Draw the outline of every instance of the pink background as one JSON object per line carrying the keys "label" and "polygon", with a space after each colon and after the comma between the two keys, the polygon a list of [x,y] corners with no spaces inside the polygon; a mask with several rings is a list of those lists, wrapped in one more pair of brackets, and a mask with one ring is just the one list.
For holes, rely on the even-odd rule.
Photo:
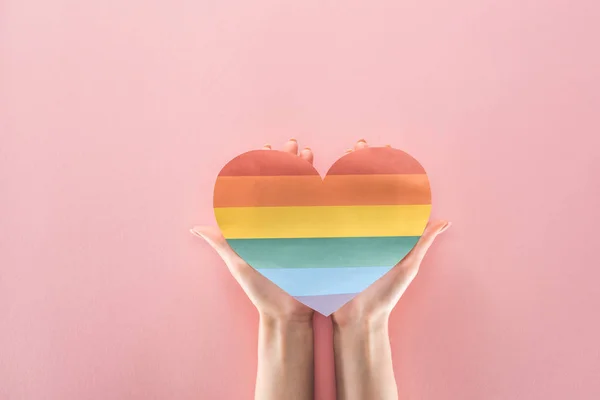
{"label": "pink background", "polygon": [[[0,6],[0,399],[251,399],[256,368],[257,314],[215,253],[187,232],[194,223],[212,223],[212,183],[221,166],[238,153],[270,143],[277,146],[292,136],[316,151],[316,167],[323,172],[347,148],[362,136],[374,144],[391,144],[412,153],[428,170],[434,194],[434,215],[455,222],[427,257],[422,272],[392,315],[391,331],[396,372],[402,399],[600,399],[600,305],[598,247],[600,223],[600,58],[598,48],[600,7],[595,0],[323,1],[147,1],[3,0]],[[317,399],[334,399],[330,322],[317,318]]]}

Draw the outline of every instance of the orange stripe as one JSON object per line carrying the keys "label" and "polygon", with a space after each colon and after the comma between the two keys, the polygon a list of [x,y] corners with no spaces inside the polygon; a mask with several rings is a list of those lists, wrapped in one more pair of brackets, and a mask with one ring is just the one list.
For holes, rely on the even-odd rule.
{"label": "orange stripe", "polygon": [[400,150],[386,147],[374,147],[355,151],[344,156],[334,163],[326,175],[385,174],[425,174],[425,170],[418,161],[408,154]]}
{"label": "orange stripe", "polygon": [[311,164],[297,156],[286,152],[271,150],[254,150],[242,154],[238,156],[225,165],[218,176],[287,176],[292,175],[296,176],[303,175],[307,175],[320,176]]}
{"label": "orange stripe", "polygon": [[214,207],[267,207],[290,206],[345,206],[368,205],[420,205],[431,204],[431,193],[427,176],[423,174],[411,174],[407,175],[328,175],[323,182],[319,176],[249,176],[243,177],[219,176],[215,185],[214,198]]}

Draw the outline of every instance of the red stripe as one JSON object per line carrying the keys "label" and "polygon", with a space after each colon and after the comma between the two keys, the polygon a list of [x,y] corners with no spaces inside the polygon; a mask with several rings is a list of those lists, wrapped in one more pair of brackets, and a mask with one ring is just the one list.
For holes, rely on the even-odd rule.
{"label": "red stripe", "polygon": [[408,154],[400,150],[387,147],[374,147],[355,151],[344,156],[334,163],[326,175],[353,175],[376,174],[425,174],[425,170],[418,161]]}

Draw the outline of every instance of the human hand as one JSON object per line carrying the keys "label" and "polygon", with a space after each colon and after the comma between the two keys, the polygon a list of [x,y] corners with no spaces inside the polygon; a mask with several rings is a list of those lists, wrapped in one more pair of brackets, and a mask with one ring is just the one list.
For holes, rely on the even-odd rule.
{"label": "human hand", "polygon": [[[374,324],[381,325],[386,323],[391,312],[407,288],[416,276],[423,258],[437,236],[446,230],[450,225],[448,221],[439,220],[429,222],[423,234],[413,249],[389,272],[332,314],[332,319],[335,327],[342,327],[358,325],[370,325]],[[368,147],[366,141],[360,139],[353,148],[346,152],[357,151]]]}
{"label": "human hand", "polygon": [[[429,223],[420,239],[408,255],[386,274],[335,312],[332,315],[334,338],[334,354],[336,369],[337,398],[343,400],[381,399],[390,400],[398,400],[398,392],[393,369],[391,349],[388,333],[388,325],[389,315],[405,291],[417,274],[422,260],[436,237],[451,225],[445,221],[434,221]],[[348,152],[355,151],[368,147],[366,141],[361,140]]]}
{"label": "human hand", "polygon": [[[301,303],[288,294],[244,261],[229,245],[217,227],[207,226],[197,226],[191,229],[191,233],[206,240],[219,254],[238,283],[258,310],[261,317],[270,319],[303,322],[311,322],[314,313],[312,309]],[[282,150],[296,155],[312,164],[314,156],[309,148],[303,149],[298,155],[298,142],[292,138],[284,145]],[[265,145],[262,150],[271,150],[271,145]]]}

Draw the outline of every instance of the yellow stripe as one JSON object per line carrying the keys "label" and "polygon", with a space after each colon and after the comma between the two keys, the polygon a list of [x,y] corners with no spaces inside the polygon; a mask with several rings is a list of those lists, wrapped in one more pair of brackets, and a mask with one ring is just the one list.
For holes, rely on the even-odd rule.
{"label": "yellow stripe", "polygon": [[385,205],[383,206],[322,206],[300,207],[227,207],[214,209],[217,222],[225,238],[298,238],[341,237],[404,236],[420,236],[423,232],[431,211],[431,205]]}

